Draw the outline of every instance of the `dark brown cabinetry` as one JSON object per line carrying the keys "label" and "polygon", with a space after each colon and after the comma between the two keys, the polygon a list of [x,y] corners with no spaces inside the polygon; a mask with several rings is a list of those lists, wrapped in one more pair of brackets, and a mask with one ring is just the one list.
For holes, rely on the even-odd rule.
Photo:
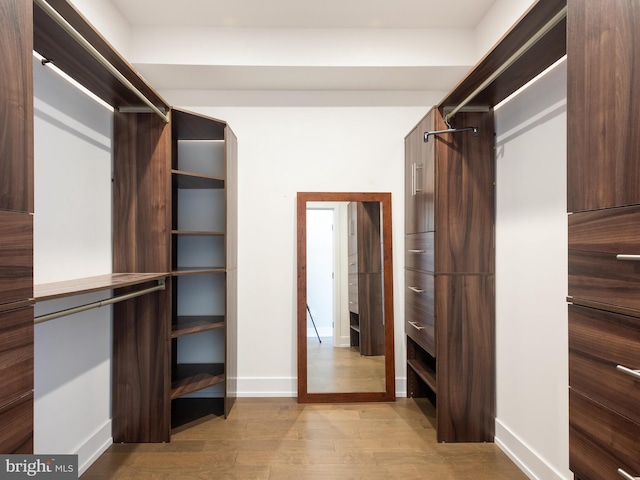
{"label": "dark brown cabinetry", "polygon": [[577,478],[584,480],[609,480],[637,477],[640,473],[640,415],[640,303],[638,299],[640,248],[640,127],[638,123],[640,119],[640,66],[636,60],[640,47],[640,38],[634,33],[640,29],[640,3],[630,0],[568,0],[568,157],[569,299],[569,418],[570,467]]}
{"label": "dark brown cabinetry", "polygon": [[350,202],[348,206],[348,223],[349,227],[348,246],[349,301],[350,321],[350,336],[351,346],[357,347],[363,356],[373,356],[384,355],[384,322],[383,291],[381,210],[379,202]]}
{"label": "dark brown cabinetry", "polygon": [[0,3],[0,42],[3,46],[3,72],[0,76],[0,113],[2,128],[0,135],[0,265],[0,377],[2,381],[0,396],[0,453],[32,453],[33,445],[33,286],[33,102],[32,52],[33,48],[32,5],[31,0],[8,0]]}
{"label": "dark brown cabinetry", "polygon": [[492,156],[493,119],[492,112],[459,114],[457,120],[480,127],[480,135],[476,138],[468,132],[444,137],[432,136],[425,142],[423,133],[445,128],[440,112],[434,107],[405,138],[405,196],[406,214],[405,259],[405,306],[407,341],[407,379],[408,397],[428,396],[436,400],[438,425],[438,441],[492,441],[494,428],[494,341],[493,300],[494,293],[493,266],[493,212],[494,170],[492,162],[486,160]]}
{"label": "dark brown cabinetry", "polygon": [[[171,394],[174,424],[190,418],[195,410],[194,404],[209,404],[215,412],[215,398],[222,400],[224,416],[228,415],[236,395],[235,380],[237,376],[235,358],[236,317],[236,288],[235,284],[237,227],[236,159],[236,136],[225,122],[192,113],[174,109],[172,113],[173,146],[172,151],[172,288],[173,294],[171,332],[172,344],[172,377]],[[193,342],[209,346],[194,354]],[[185,397],[197,392],[205,395],[197,399]]]}

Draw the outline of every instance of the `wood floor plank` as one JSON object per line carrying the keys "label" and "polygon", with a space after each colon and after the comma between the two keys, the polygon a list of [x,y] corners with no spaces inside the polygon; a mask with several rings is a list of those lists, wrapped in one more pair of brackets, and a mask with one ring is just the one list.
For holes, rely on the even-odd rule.
{"label": "wood floor plank", "polygon": [[81,476],[82,480],[179,479],[326,480],[383,480],[455,480],[462,479],[485,480],[524,480],[528,479],[496,445],[488,443],[437,444],[431,416],[435,415],[434,408],[420,400],[402,398],[393,403],[349,404],[299,404],[292,398],[271,399],[239,398],[227,419],[210,416],[174,430],[170,444],[114,444]]}

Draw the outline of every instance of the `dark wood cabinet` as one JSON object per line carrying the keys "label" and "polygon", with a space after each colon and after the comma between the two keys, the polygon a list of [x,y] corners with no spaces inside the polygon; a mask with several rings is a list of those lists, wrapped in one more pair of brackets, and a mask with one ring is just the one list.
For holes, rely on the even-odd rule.
{"label": "dark wood cabinet", "polygon": [[[236,397],[235,380],[237,376],[235,354],[237,292],[235,283],[237,227],[236,137],[226,122],[174,108],[172,113],[171,264],[172,279],[171,364],[171,397],[173,414],[172,424],[179,424],[182,419],[193,419],[194,404],[203,403],[210,406],[208,413],[215,412],[216,398],[222,405],[221,411],[227,416]],[[194,342],[208,347],[194,352]],[[186,398],[196,392],[203,396],[199,399]]]}
{"label": "dark wood cabinet", "polygon": [[379,202],[350,202],[348,206],[348,265],[349,287],[350,335],[351,346],[359,349],[361,355],[368,356],[384,355],[384,322],[383,291],[381,209]]}
{"label": "dark wood cabinet", "polygon": [[568,79],[567,100],[570,119],[567,123],[568,163],[568,211],[575,212],[640,203],[640,135],[638,127],[640,123],[640,63],[636,61],[640,46],[640,38],[637,34],[640,20],[640,3],[634,0],[569,0],[567,44],[568,64]]}
{"label": "dark wood cabinet", "polygon": [[602,480],[637,477],[640,473],[640,414],[640,302],[637,297],[640,284],[640,142],[640,66],[636,60],[640,47],[640,39],[635,33],[640,27],[640,4],[632,0],[568,0],[568,87],[567,110],[568,144],[567,195],[568,213],[569,374],[570,468],[580,480]]}
{"label": "dark wood cabinet", "polygon": [[430,135],[426,142],[424,132],[445,129],[440,112],[434,107],[405,139],[405,150],[410,158],[405,163],[407,220],[405,235],[405,329],[407,333],[407,372],[408,396],[435,398],[438,423],[438,441],[448,442],[471,441],[493,441],[495,405],[493,276],[494,170],[492,159],[493,117],[491,112],[458,114],[458,121],[479,126],[480,135],[476,138],[469,132],[444,136]]}
{"label": "dark wood cabinet", "polygon": [[3,50],[3,72],[0,76],[0,120],[2,131],[0,135],[0,260],[0,377],[3,383],[0,393],[0,454],[33,453],[33,372],[34,366],[33,333],[33,214],[34,207],[33,183],[33,93],[32,52],[33,48],[32,5],[31,0],[7,0],[0,3],[0,40]]}

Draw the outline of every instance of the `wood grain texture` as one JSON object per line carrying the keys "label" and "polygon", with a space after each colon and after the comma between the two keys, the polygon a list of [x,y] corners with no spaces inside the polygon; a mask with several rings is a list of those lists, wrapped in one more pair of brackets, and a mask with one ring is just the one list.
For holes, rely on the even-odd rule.
{"label": "wood grain texture", "polygon": [[320,405],[296,404],[295,399],[240,398],[227,419],[213,415],[173,430],[172,443],[151,445],[112,445],[83,475],[83,480],[107,480],[199,478],[215,479],[248,478],[257,480],[280,479],[423,479],[526,480],[526,475],[494,444],[441,445],[435,441],[435,411],[426,401],[400,398],[395,403]]}
{"label": "wood grain texture", "polygon": [[0,42],[3,54],[2,59],[3,73],[0,77],[0,141],[0,209],[13,211],[34,212],[33,163],[33,85],[32,62],[33,39],[32,14],[32,0],[7,0],[0,3]]}
{"label": "wood grain texture", "polygon": [[405,268],[419,270],[425,272],[434,272],[434,232],[405,235]]}
{"label": "wood grain texture", "polygon": [[0,377],[2,381],[2,388],[0,392],[0,407],[32,391],[34,383],[33,375],[34,369],[34,338],[33,307],[0,313]]}
{"label": "wood grain texture", "polygon": [[[34,30],[33,35],[34,49],[44,57],[52,61],[55,65],[113,107],[130,106],[147,106],[134,93],[125,86],[108,70],[104,67],[54,21],[38,6],[34,4],[33,11]],[[104,57],[128,80],[156,106],[162,110],[168,111],[169,105],[159,95],[92,25],[78,11],[68,0],[46,0],[50,5],[59,13]]]}
{"label": "wood grain texture", "polygon": [[640,205],[596,210],[585,212],[575,213],[568,216],[568,245],[570,250],[589,252],[598,252],[616,254],[640,254]]}
{"label": "wood grain texture", "polygon": [[[494,273],[495,167],[493,146],[494,130],[493,112],[487,113],[466,113],[457,115],[454,127],[478,126],[479,137],[475,137],[469,132],[440,135],[435,138],[437,154],[435,208],[436,216],[435,243],[438,250],[435,259],[435,272],[440,273]],[[447,128],[441,118],[437,125],[438,129]]]}
{"label": "wood grain texture", "polygon": [[169,441],[170,431],[170,324],[169,320],[171,291],[171,287],[168,283],[167,290],[155,292],[113,305],[113,384],[112,388],[113,432],[114,442],[156,442]]}
{"label": "wood grain texture", "polygon": [[640,381],[616,369],[617,364],[633,370],[640,370],[640,318],[625,316],[599,310],[569,305],[569,379],[571,388],[640,424]]}
{"label": "wood grain texture", "polygon": [[31,392],[6,405],[0,406],[0,435],[0,452],[3,454],[33,454],[33,393]]}
{"label": "wood grain texture", "polygon": [[0,303],[8,303],[33,298],[33,215],[26,213],[8,212],[0,210],[0,225],[2,225],[2,233],[0,237],[0,258],[2,259],[0,267]]}
{"label": "wood grain texture", "polygon": [[618,480],[622,478],[617,471],[620,467],[634,478],[640,471],[640,425],[635,423],[570,389],[569,399],[570,407],[569,435],[570,451],[570,467],[577,477],[583,480]]}
{"label": "wood grain texture", "polygon": [[[555,15],[567,4],[567,0],[540,0],[535,3],[490,50],[452,90],[439,104],[439,108],[457,106],[474,91],[509,58],[515,53]],[[510,67],[476,96],[468,105],[475,106],[493,107],[542,72],[565,54],[566,50],[567,22],[563,20],[532,47]]]}
{"label": "wood grain texture", "polygon": [[114,113],[114,142],[113,251],[113,271],[118,273],[125,272],[170,272],[170,202],[171,129],[156,115],[146,114]]}
{"label": "wood grain texture", "polygon": [[65,281],[34,285],[34,298],[38,301],[43,301],[106,290],[110,290],[147,283],[154,280],[161,280],[167,278],[168,272],[162,273],[120,273],[108,274]]}
{"label": "wood grain texture", "polygon": [[405,282],[406,286],[405,295],[405,332],[432,356],[436,356],[436,345],[435,288],[435,283],[433,274],[410,270],[405,270]]}
{"label": "wood grain texture", "polygon": [[495,369],[494,280],[492,276],[480,275],[436,275],[436,317],[438,321],[436,330],[438,350],[437,355],[437,393],[438,441],[447,442],[476,441],[493,442],[495,423]]}
{"label": "wood grain texture", "polygon": [[568,161],[568,211],[572,212],[640,203],[640,108],[640,64],[637,60],[637,54],[640,49],[640,3],[634,0],[569,0],[568,47],[568,78],[567,111],[568,118],[576,120],[567,122]]}
{"label": "wood grain texture", "polygon": [[417,125],[405,138],[405,234],[433,231],[434,227],[435,167],[435,145],[433,141],[427,142],[423,141],[425,131],[435,131],[436,121],[436,112],[432,109],[423,117]]}

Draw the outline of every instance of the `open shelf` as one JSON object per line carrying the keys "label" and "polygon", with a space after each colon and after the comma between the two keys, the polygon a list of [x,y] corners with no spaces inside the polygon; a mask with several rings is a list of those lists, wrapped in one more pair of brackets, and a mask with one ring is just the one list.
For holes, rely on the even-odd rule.
{"label": "open shelf", "polygon": [[205,231],[185,230],[172,230],[172,234],[175,235],[189,235],[222,236],[226,234],[224,232],[216,231]]}
{"label": "open shelf", "polygon": [[189,335],[206,331],[213,330],[225,327],[225,317],[221,315],[213,316],[199,316],[192,315],[188,316],[178,316],[176,324],[172,325],[172,332],[171,337],[176,338],[182,336]]}
{"label": "open shelf", "polygon": [[225,187],[225,182],[223,178],[190,172],[172,169],[173,181],[178,189],[219,189]]}
{"label": "open shelf", "polygon": [[421,363],[415,359],[408,359],[407,364],[420,378],[434,393],[437,393],[436,380],[436,375],[434,371],[430,369],[425,365]]}
{"label": "open shelf", "polygon": [[42,301],[68,297],[78,295],[136,285],[163,279],[169,276],[169,273],[113,273],[97,276],[88,277],[65,281],[34,285],[34,297],[36,301]]}
{"label": "open shelf", "polygon": [[174,375],[175,379],[172,381],[171,396],[172,400],[179,397],[225,382],[224,364],[177,364],[174,370]]}
{"label": "open shelf", "polygon": [[182,267],[176,269],[172,271],[172,276],[191,275],[203,274],[214,273],[225,273],[226,269],[223,267]]}

